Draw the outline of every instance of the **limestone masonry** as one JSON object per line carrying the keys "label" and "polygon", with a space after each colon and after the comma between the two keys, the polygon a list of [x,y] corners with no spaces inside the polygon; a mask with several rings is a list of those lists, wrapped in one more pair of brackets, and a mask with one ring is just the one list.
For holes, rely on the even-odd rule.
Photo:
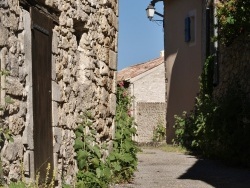
{"label": "limestone masonry", "polygon": [[[36,125],[35,117],[44,114],[34,114],[34,109],[39,108],[45,103],[49,103],[51,108],[51,121],[53,152],[53,168],[56,172],[57,187],[61,187],[62,183],[73,184],[77,170],[74,149],[75,129],[82,120],[80,116],[86,111],[91,112],[93,124],[97,129],[96,143],[106,143],[111,146],[112,135],[114,134],[114,121],[116,98],[117,39],[118,33],[118,0],[4,0],[0,0],[0,64],[2,73],[1,80],[1,91],[0,95],[1,103],[1,127],[9,129],[14,138],[13,142],[5,140],[1,147],[1,157],[3,169],[3,178],[8,183],[12,180],[18,180],[21,176],[21,168],[23,168],[26,178],[35,179],[37,167],[35,167],[36,161],[35,155],[40,149],[34,145]],[[52,48],[50,68],[48,70],[49,75],[34,76],[36,59],[40,59],[40,50],[35,57],[33,51],[36,40],[36,32],[39,37],[51,36],[51,46],[43,47],[47,49]],[[51,93],[51,98],[44,98],[42,93],[41,97],[43,102],[38,104],[34,95],[35,79],[43,79],[39,83],[51,85],[51,90],[45,91]],[[46,22],[41,22],[42,26],[36,25],[33,20],[41,18],[30,15],[37,12],[53,22],[52,30],[46,30]],[[42,52],[44,40],[38,46]],[[46,83],[46,76],[49,76],[50,83]],[[108,151],[104,150],[102,155],[107,155]]]}

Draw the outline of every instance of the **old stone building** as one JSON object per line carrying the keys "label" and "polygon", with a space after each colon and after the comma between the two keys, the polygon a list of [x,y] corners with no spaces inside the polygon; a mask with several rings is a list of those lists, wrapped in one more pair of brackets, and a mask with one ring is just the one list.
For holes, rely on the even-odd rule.
{"label": "old stone building", "polygon": [[128,67],[118,72],[117,81],[125,81],[129,83],[129,91],[132,97],[132,109],[131,114],[135,119],[136,126],[137,130],[137,136],[133,139],[140,143],[145,143],[152,142],[153,136],[153,132],[154,128],[158,125],[165,125],[166,123],[165,118],[166,114],[165,91],[165,71],[163,51],[161,57],[151,60],[147,62]]}
{"label": "old stone building", "polygon": [[116,88],[115,76],[117,64],[118,4],[117,0],[0,0],[0,43],[1,79],[1,128],[9,131],[13,138],[13,142],[6,140],[1,144],[1,157],[4,179],[8,182],[19,179],[23,168],[25,177],[34,179],[37,172],[44,173],[49,162],[56,173],[56,180],[59,187],[64,183],[73,184],[77,170],[74,149],[75,129],[82,120],[80,116],[86,111],[91,112],[93,125],[97,128],[96,143],[106,142],[110,146],[114,128],[114,120],[116,100],[115,92]]}

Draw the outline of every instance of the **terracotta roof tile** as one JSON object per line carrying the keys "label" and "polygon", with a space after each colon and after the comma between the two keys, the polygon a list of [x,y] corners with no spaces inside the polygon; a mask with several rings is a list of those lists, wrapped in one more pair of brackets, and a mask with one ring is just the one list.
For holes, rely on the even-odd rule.
{"label": "terracotta roof tile", "polygon": [[118,72],[117,81],[126,80],[128,80],[137,76],[159,65],[163,63],[164,62],[164,58],[163,57],[159,57],[159,58],[151,60],[147,62],[139,64],[125,68]]}

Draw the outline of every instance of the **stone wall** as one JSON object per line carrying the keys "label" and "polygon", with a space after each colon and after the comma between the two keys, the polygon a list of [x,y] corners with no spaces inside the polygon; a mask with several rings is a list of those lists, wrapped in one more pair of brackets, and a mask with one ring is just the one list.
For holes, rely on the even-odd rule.
{"label": "stone wall", "polygon": [[250,70],[250,36],[248,32],[236,39],[230,46],[226,47],[221,47],[221,50],[219,52],[219,57],[218,74],[216,78],[219,84],[214,89],[214,93],[217,98],[220,98],[224,96],[234,88],[242,92],[247,95],[250,100],[250,78],[249,74]]}
{"label": "stone wall", "polygon": [[[96,142],[100,143],[104,142],[111,146],[112,135],[114,134],[114,120],[116,101],[116,80],[117,55],[118,15],[118,4],[117,0],[110,1],[106,0],[97,1],[89,0],[50,0],[28,3],[31,1],[21,0],[0,0],[0,49],[1,71],[8,71],[8,75],[1,75],[1,105],[3,109],[1,112],[1,126],[9,129],[14,138],[13,142],[5,140],[1,147],[1,157],[5,182],[15,181],[21,177],[21,168],[24,168],[25,177],[33,179],[35,178],[34,165],[33,120],[32,74],[31,21],[29,7],[34,6],[49,16],[54,19],[55,25],[53,29],[52,50],[52,73],[51,77],[52,87],[52,114],[53,136],[54,168],[57,172],[56,179],[60,188],[63,182],[73,185],[77,168],[73,146],[75,137],[74,130],[81,121],[80,115],[87,111],[91,112],[93,117],[93,126],[97,128]],[[104,151],[103,155],[107,155],[108,151]]]}
{"label": "stone wall", "polygon": [[152,142],[153,136],[153,131],[155,127],[159,124],[165,125],[166,123],[166,103],[162,103],[154,102],[153,103],[139,102],[138,104],[137,102],[136,115],[136,122],[138,138],[137,141],[140,143],[145,143]]}

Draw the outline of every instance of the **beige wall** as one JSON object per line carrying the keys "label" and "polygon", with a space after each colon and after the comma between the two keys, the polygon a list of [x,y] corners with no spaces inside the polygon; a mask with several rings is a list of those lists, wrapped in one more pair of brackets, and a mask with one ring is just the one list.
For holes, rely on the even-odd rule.
{"label": "beige wall", "polygon": [[[199,86],[198,81],[201,71],[203,56],[203,49],[201,43],[203,37],[201,32],[202,28],[202,0],[167,0],[164,5],[165,23],[164,37],[165,47],[166,73],[167,103],[167,142],[170,143],[174,137],[174,131],[173,127],[174,123],[174,115],[176,114],[180,115],[184,111],[190,111],[193,107],[195,98],[198,92]],[[190,14],[195,15],[195,42],[191,43],[185,43],[185,18]]]}
{"label": "beige wall", "polygon": [[132,94],[135,98],[135,102],[165,102],[165,68],[163,63],[158,66],[150,70],[131,79],[130,82],[132,83],[131,87],[133,87],[132,90]]}
{"label": "beige wall", "polygon": [[[153,136],[153,130],[157,125],[162,118],[163,120],[163,114],[165,114],[165,108],[164,110],[165,104],[165,69],[164,62],[156,67],[141,74],[135,77],[130,80],[130,90],[131,94],[134,98],[133,99],[133,117],[135,117],[137,132],[138,136],[134,136],[134,140],[138,142],[148,142],[152,141]],[[139,102],[142,105],[138,106]]]}

